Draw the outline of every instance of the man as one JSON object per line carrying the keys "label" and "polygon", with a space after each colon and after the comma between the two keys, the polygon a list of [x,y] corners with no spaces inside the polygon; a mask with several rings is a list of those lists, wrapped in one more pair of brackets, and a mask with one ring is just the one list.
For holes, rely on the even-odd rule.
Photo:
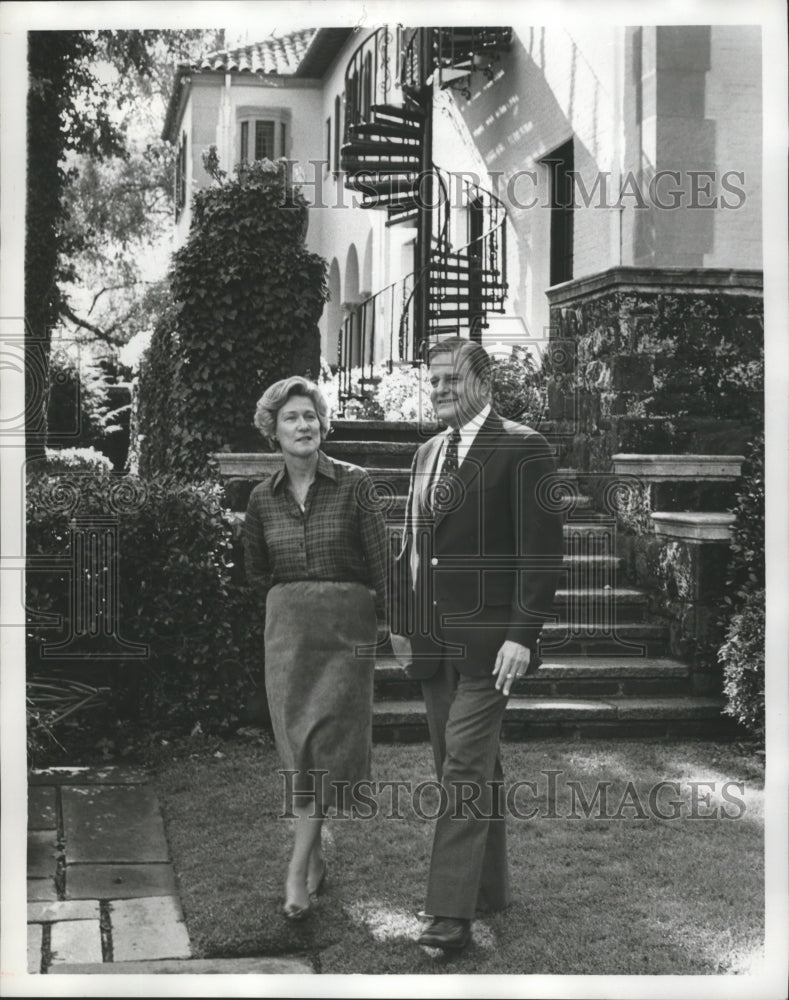
{"label": "man", "polygon": [[434,344],[428,359],[431,399],[437,418],[449,427],[418,448],[412,467],[403,543],[397,562],[400,587],[393,622],[395,651],[410,658],[409,675],[421,679],[437,775],[446,794],[435,829],[425,908],[432,919],[417,943],[449,950],[463,949],[471,939],[470,925],[477,908],[502,909],[509,901],[504,817],[500,800],[503,775],[498,755],[501,724],[513,681],[539,666],[537,646],[541,626],[550,613],[561,568],[563,544],[561,514],[549,509],[547,488],[556,463],[543,436],[525,426],[501,419],[491,408],[491,361],[481,345],[455,336]]}

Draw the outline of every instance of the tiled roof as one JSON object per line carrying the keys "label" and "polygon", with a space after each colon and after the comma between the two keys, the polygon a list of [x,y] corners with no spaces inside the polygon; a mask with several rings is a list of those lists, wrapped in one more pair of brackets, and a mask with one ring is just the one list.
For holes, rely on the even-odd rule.
{"label": "tiled roof", "polygon": [[316,33],[316,29],[310,28],[287,34],[281,37],[270,37],[263,41],[237,48],[209,53],[193,64],[193,70],[202,71],[243,72],[270,74],[292,74],[296,72],[309,45]]}
{"label": "tiled roof", "polygon": [[276,37],[271,36],[264,41],[232,49],[222,50],[204,55],[191,64],[181,63],[176,69],[176,79],[168,106],[162,134],[163,138],[175,141],[174,132],[186,92],[184,88],[192,75],[202,73],[247,73],[258,76],[277,75],[321,78],[349,36],[354,33],[354,28],[308,28]]}

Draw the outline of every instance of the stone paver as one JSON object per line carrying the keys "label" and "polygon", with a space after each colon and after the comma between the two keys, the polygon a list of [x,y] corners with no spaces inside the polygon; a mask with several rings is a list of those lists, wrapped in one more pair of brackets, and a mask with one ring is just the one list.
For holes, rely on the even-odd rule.
{"label": "stone paver", "polygon": [[28,791],[28,820],[27,825],[29,830],[48,830],[56,828],[57,824],[56,813],[56,789],[51,786],[33,786]]}
{"label": "stone paver", "polygon": [[66,899],[116,899],[176,895],[176,886],[172,865],[164,863],[146,865],[80,864],[66,866]]}
{"label": "stone paver", "polygon": [[57,894],[53,878],[31,878],[27,880],[27,897],[28,901],[51,901],[57,899]]}
{"label": "stone paver", "polygon": [[306,960],[295,958],[263,958],[219,959],[168,960],[106,963],[101,965],[58,965],[57,974],[159,974],[256,974],[260,975],[283,974],[315,974],[313,968]]}
{"label": "stone paver", "polygon": [[27,932],[27,970],[28,974],[33,974],[40,973],[41,969],[41,953],[43,933],[43,929],[41,925],[37,924],[28,925]]}
{"label": "stone paver", "polygon": [[163,824],[156,797],[152,789],[143,785],[113,785],[63,786],[61,792],[67,862],[152,862],[169,860]]}
{"label": "stone paver", "polygon": [[79,900],[76,901],[28,902],[27,913],[27,922],[46,922],[93,919],[99,919],[100,915],[98,900]]}
{"label": "stone paver", "polygon": [[131,961],[149,959],[188,958],[191,954],[189,939],[179,902],[175,897],[161,896],[157,897],[120,900],[110,904],[113,950],[114,961]]}
{"label": "stone paver", "polygon": [[99,920],[78,920],[53,923],[51,930],[51,947],[52,959],[50,969],[57,972],[56,966],[66,963],[102,963],[101,937]]}
{"label": "stone paver", "polygon": [[56,873],[57,859],[57,831],[53,829],[42,831],[29,831],[27,835],[27,875],[32,878],[39,878],[54,877]]}

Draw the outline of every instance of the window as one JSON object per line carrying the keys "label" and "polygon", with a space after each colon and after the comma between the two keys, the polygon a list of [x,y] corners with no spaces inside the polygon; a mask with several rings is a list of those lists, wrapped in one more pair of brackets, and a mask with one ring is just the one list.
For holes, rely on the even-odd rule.
{"label": "window", "polygon": [[574,203],[573,180],[574,160],[573,143],[571,139],[543,160],[550,170],[550,194],[551,216],[550,251],[550,286],[570,280],[573,276],[573,217]]}
{"label": "window", "polygon": [[288,155],[288,129],[290,122],[290,111],[286,109],[266,108],[238,108],[237,113],[238,132],[237,149],[238,161],[246,163],[266,158],[272,161]]}
{"label": "window", "polygon": [[186,158],[187,150],[187,137],[186,132],[182,132],[176,156],[175,165],[175,182],[174,186],[175,206],[175,218],[177,223],[186,205],[186,196],[187,182],[186,178],[187,168],[187,162]]}
{"label": "window", "polygon": [[326,143],[325,166],[325,170],[330,171],[332,164],[332,134],[331,136],[332,122],[331,117],[326,119],[325,127]]}

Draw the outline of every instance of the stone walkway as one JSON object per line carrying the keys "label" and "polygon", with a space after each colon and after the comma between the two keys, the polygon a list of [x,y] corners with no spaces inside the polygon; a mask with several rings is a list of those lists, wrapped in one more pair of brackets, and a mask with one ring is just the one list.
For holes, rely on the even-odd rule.
{"label": "stone walkway", "polygon": [[28,973],[71,973],[200,973],[313,974],[313,966],[304,958],[194,959],[179,900],[160,808],[146,772],[136,767],[113,767],[96,768],[54,768],[30,774],[28,798],[28,869],[27,873]]}

